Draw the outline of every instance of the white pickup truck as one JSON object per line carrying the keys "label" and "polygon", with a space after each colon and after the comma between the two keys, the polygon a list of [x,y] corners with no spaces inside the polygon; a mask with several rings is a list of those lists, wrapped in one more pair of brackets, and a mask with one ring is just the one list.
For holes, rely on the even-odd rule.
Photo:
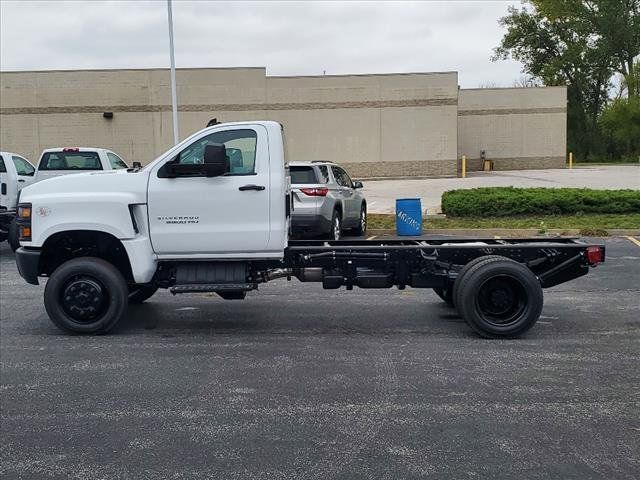
{"label": "white pickup truck", "polygon": [[34,182],[34,178],[35,168],[27,159],[16,153],[1,151],[0,154],[0,242],[8,240],[13,250],[18,248],[17,226],[15,222],[16,208],[21,190],[26,186]]}
{"label": "white pickup truck", "polygon": [[105,333],[126,316],[127,303],[145,301],[159,288],[169,288],[172,293],[214,292],[224,299],[240,299],[263,283],[281,277],[321,283],[324,288],[432,288],[448,303],[455,306],[470,326],[482,336],[494,338],[519,336],[536,322],[542,310],[542,289],[579,277],[604,260],[604,245],[590,245],[573,238],[551,239],[434,239],[425,237],[375,240],[289,241],[290,214],[292,206],[283,132],[280,123],[262,121],[220,124],[205,129],[189,137],[145,167],[60,177],[24,188],[18,210],[21,248],[15,253],[19,272],[28,283],[38,284],[38,277],[49,277],[44,292],[45,308],[51,320],[63,330],[85,333]]}
{"label": "white pickup truck", "polygon": [[90,147],[58,147],[44,150],[40,157],[35,175],[35,179],[33,183],[46,179],[69,174],[82,173],[90,171],[103,171],[123,169],[127,169],[129,165],[116,153],[107,149]]}

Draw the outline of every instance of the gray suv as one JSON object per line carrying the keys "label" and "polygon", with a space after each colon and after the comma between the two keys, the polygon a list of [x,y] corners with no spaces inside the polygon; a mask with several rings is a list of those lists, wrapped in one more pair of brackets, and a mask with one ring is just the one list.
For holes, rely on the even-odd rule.
{"label": "gray suv", "polygon": [[292,226],[293,233],[298,235],[307,234],[319,234],[334,240],[340,239],[343,231],[351,228],[356,235],[365,235],[367,223],[367,210],[366,199],[360,190],[363,186],[361,182],[352,180],[343,168],[331,162],[321,161],[313,162],[291,162],[289,166],[293,199]]}

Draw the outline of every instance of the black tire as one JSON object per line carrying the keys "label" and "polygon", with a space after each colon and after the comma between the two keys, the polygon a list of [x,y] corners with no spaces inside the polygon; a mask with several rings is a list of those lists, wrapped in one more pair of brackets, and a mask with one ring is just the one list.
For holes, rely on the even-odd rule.
{"label": "black tire", "polygon": [[433,290],[448,306],[453,307],[454,307],[453,297],[452,293],[452,289],[451,285],[443,288],[433,288]]}
{"label": "black tire", "polygon": [[16,219],[13,219],[11,222],[9,227],[7,240],[9,244],[11,249],[15,252],[20,246],[19,239],[19,232],[18,225]]}
{"label": "black tire", "polygon": [[485,338],[512,338],[520,336],[534,325],[540,316],[543,305],[543,294],[540,282],[530,269],[524,265],[507,258],[493,256],[477,262],[467,270],[460,279],[456,293],[455,302],[461,316],[474,331]]}
{"label": "black tire", "polygon": [[147,285],[132,285],[129,290],[128,300],[129,304],[140,304],[142,303],[154,295],[157,291],[159,287]]}
{"label": "black tire", "polygon": [[457,277],[453,284],[451,296],[453,306],[456,306],[459,284],[460,286],[460,281],[469,270],[477,264],[486,260],[491,259],[506,259],[507,257],[496,255],[485,255],[477,258],[469,262],[463,266],[459,272]]}
{"label": "black tire", "polygon": [[45,308],[52,322],[63,330],[77,333],[90,334],[107,333],[118,323],[125,314],[128,303],[128,289],[126,281],[118,269],[107,261],[93,257],[83,257],[70,260],[64,263],[53,272],[46,285],[44,295]]}
{"label": "black tire", "polygon": [[360,216],[360,220],[358,226],[354,229],[354,233],[358,236],[362,236],[366,235],[367,227],[367,211],[366,204],[361,205]]}
{"label": "black tire", "polygon": [[331,224],[328,234],[329,240],[340,240],[342,233],[342,217],[339,211],[334,210],[332,217]]}

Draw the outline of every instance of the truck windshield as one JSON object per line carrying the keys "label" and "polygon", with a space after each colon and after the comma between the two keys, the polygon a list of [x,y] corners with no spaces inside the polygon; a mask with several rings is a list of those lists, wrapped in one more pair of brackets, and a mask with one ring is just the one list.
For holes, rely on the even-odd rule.
{"label": "truck windshield", "polygon": [[318,181],[313,167],[307,166],[290,166],[291,184],[313,184],[318,183]]}
{"label": "truck windshield", "polygon": [[39,170],[102,170],[101,164],[97,152],[83,152],[74,151],[70,152],[45,152],[40,162]]}

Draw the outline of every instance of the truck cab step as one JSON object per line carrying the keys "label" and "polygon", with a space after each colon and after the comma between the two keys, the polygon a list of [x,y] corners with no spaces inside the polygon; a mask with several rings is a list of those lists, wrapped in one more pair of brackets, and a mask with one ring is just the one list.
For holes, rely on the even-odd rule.
{"label": "truck cab step", "polygon": [[186,284],[173,286],[169,289],[172,294],[187,293],[210,292],[216,293],[235,292],[244,292],[256,289],[258,285],[251,283],[229,283],[227,284]]}

